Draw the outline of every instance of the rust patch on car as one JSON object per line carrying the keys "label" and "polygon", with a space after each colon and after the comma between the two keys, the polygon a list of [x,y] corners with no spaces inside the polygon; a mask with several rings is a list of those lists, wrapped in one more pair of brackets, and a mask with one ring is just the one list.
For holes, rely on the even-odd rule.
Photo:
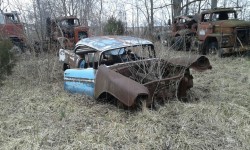
{"label": "rust patch on car", "polygon": [[193,76],[191,75],[189,70],[190,68],[199,71],[204,71],[212,68],[210,64],[208,59],[204,56],[193,56],[189,57],[185,57],[167,60],[159,59],[150,59],[138,61],[135,61],[123,64],[119,64],[112,66],[108,67],[104,65],[100,66],[97,73],[96,77],[95,96],[96,99],[104,93],[110,93],[120,101],[127,106],[131,106],[136,105],[136,99],[141,96],[146,100],[146,105],[151,106],[154,102],[159,100],[164,101],[168,99],[173,98],[183,99],[187,98],[187,90],[193,87]]}

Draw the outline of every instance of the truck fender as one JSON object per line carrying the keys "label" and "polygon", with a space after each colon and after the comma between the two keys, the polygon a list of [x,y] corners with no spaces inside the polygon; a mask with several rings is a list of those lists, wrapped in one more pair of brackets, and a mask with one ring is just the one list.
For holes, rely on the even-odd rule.
{"label": "truck fender", "polygon": [[206,46],[207,47],[209,43],[214,42],[218,42],[219,41],[217,36],[208,36],[205,40],[203,44],[202,51],[206,50]]}

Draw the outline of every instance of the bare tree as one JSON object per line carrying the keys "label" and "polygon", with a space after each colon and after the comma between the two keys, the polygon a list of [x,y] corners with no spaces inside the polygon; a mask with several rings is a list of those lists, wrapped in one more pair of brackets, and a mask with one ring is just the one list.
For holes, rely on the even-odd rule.
{"label": "bare tree", "polygon": [[9,0],[8,0],[4,2],[4,0],[0,0],[0,10],[2,10],[8,7],[9,4]]}
{"label": "bare tree", "polygon": [[217,7],[218,0],[211,0],[211,7],[212,9]]}
{"label": "bare tree", "polygon": [[148,4],[147,0],[144,0],[144,4],[146,9],[146,17],[148,25],[148,26],[149,35],[151,36],[153,31],[154,25],[154,17],[153,14],[154,16],[153,7],[153,0],[150,0],[150,6],[148,6]]}

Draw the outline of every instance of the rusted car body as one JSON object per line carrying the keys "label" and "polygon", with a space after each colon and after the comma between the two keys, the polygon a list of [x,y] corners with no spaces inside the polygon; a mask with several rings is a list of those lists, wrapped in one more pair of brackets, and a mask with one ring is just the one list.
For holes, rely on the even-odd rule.
{"label": "rusted car body", "polygon": [[25,45],[26,37],[25,39],[25,34],[24,25],[21,23],[17,12],[15,11],[7,13],[2,13],[4,12],[0,11],[0,34],[1,38],[9,38],[13,43],[14,44],[18,46],[19,46],[22,50]]}
{"label": "rusted car body", "polygon": [[209,61],[205,56],[192,56],[188,57],[174,58],[167,60],[161,59],[156,57],[153,43],[147,40],[139,38],[126,36],[105,36],[101,37],[93,37],[80,40],[76,45],[75,49],[70,51],[70,50],[61,49],[59,53],[59,58],[61,62],[69,64],[71,69],[66,69],[64,73],[64,87],[68,92],[86,94],[97,99],[105,97],[109,95],[116,98],[120,102],[126,106],[131,107],[136,106],[140,100],[146,101],[146,106],[153,106],[159,99],[160,101],[176,97],[180,99],[187,98],[187,90],[193,86],[193,77],[190,73],[190,68],[199,71],[204,71],[211,68]]}
{"label": "rusted car body", "polygon": [[81,25],[79,20],[77,17],[73,16],[68,16],[66,17],[60,17],[53,19],[47,18],[47,36],[51,38],[52,40],[57,41],[59,37],[63,37],[67,38],[70,43],[67,44],[70,45],[71,43],[71,46],[78,42],[81,39],[85,38],[89,36],[89,28]]}
{"label": "rusted car body", "polygon": [[197,21],[196,16],[188,15],[183,15],[181,16],[175,17],[175,19],[171,27],[171,32],[172,30],[171,35],[174,37],[181,36],[189,34],[195,34],[197,29]]}
{"label": "rusted car body", "polygon": [[204,54],[216,54],[221,57],[222,55],[230,53],[247,51],[250,50],[250,22],[248,21],[240,20],[237,18],[237,14],[235,10],[231,8],[217,8],[215,9],[207,10],[201,13],[198,25],[197,34],[197,41],[196,45],[200,45],[198,46],[201,47],[200,51]]}
{"label": "rusted car body", "polygon": [[183,50],[184,48],[187,50],[189,50],[191,46],[191,41],[193,36],[194,37],[196,35],[197,27],[197,15],[184,15],[176,17],[175,17],[172,25],[171,26],[171,30],[166,37],[165,36],[166,41],[171,41],[170,44],[175,50]]}

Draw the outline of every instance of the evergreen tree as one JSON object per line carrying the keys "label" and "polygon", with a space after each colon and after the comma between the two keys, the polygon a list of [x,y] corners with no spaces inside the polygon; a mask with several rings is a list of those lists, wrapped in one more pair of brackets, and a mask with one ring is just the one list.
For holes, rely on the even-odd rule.
{"label": "evergreen tree", "polygon": [[108,35],[120,35],[124,34],[124,26],[121,20],[117,20],[116,18],[112,16],[113,17],[110,17],[104,27],[104,33]]}

